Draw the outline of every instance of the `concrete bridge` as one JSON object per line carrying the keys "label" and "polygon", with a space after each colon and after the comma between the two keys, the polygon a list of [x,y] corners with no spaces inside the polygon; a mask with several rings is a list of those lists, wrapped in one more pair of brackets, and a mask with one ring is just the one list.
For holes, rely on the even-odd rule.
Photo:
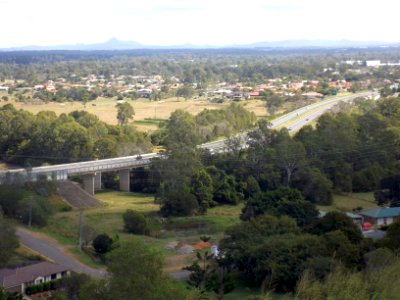
{"label": "concrete bridge", "polygon": [[[71,176],[78,175],[83,177],[83,181],[84,189],[92,195],[101,188],[101,172],[118,171],[120,180],[120,190],[125,191],[130,191],[130,170],[134,168],[145,166],[151,164],[151,160],[162,155],[155,153],[149,153],[140,155],[73,163],[48,166],[36,167],[29,169],[16,169],[4,171],[0,171],[0,182],[31,181],[36,181],[42,178],[59,181],[66,180]],[[335,97],[303,107],[284,115],[272,121],[271,128],[287,125],[287,122],[296,120],[297,124],[300,117],[302,123],[298,127],[302,126],[318,118],[318,117],[340,101],[350,102],[356,98],[361,97],[377,97],[377,93],[373,92],[362,92],[345,96]],[[208,149],[213,153],[226,151],[226,139],[214,142],[206,143],[198,146],[199,148]],[[240,135],[245,146],[247,142],[247,133]]]}
{"label": "concrete bridge", "polygon": [[161,155],[155,153],[146,154],[131,156],[74,163],[63,164],[48,166],[36,167],[29,169],[14,169],[0,172],[0,182],[31,181],[37,181],[43,178],[49,180],[61,181],[66,180],[71,176],[83,176],[83,184],[86,191],[92,195],[94,195],[95,191],[101,189],[101,176],[102,172],[118,171],[120,180],[120,189],[123,191],[130,191],[130,169],[136,168],[151,164],[151,159]]}

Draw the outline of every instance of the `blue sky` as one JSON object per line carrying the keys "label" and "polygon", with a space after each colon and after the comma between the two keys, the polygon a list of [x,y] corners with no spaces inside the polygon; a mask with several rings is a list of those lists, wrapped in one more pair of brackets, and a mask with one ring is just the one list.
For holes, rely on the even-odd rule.
{"label": "blue sky", "polygon": [[319,0],[171,0],[34,0],[0,0],[0,47],[9,47],[27,45],[52,45],[103,42],[113,37],[123,40],[135,41],[150,45],[172,45],[189,43],[199,45],[225,45],[293,39],[345,39],[361,41],[377,41],[400,42],[397,20],[400,10],[400,2],[393,0],[370,1],[344,0],[329,1]]}

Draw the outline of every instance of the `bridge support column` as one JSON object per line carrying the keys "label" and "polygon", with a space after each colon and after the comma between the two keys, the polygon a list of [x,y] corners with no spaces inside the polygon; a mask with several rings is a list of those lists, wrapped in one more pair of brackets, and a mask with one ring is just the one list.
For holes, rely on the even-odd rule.
{"label": "bridge support column", "polygon": [[96,172],[95,175],[94,190],[97,191],[101,190],[102,187],[101,182],[101,177],[102,179],[101,174],[102,176],[101,172]]}
{"label": "bridge support column", "polygon": [[95,193],[95,175],[93,174],[88,174],[83,176],[83,182],[84,190],[90,194],[90,195],[94,195]]}
{"label": "bridge support column", "polygon": [[130,192],[130,169],[126,169],[124,170],[120,170],[119,173],[119,180],[120,190],[126,192]]}

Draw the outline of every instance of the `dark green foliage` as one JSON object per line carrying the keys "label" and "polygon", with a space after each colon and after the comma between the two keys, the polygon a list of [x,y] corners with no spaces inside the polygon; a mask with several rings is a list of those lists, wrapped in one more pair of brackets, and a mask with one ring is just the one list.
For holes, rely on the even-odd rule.
{"label": "dark green foliage", "polygon": [[360,230],[350,217],[347,216],[343,213],[335,211],[329,212],[323,217],[314,221],[310,228],[310,232],[315,234],[322,235],[326,233],[335,231],[339,230],[348,238],[351,243],[359,244],[363,238]]}
{"label": "dark green foliage", "polygon": [[214,192],[213,199],[216,203],[223,204],[233,204],[231,205],[237,204],[241,200],[242,196],[238,191],[239,190],[238,185],[234,176],[228,174],[222,170],[218,169],[214,167],[210,167],[206,170],[211,176],[214,187]]}
{"label": "dark green foliage", "polygon": [[353,244],[343,232],[339,230],[327,232],[323,236],[323,244],[325,245],[326,249],[325,255],[333,258],[341,262],[350,269],[356,268],[360,265],[361,259],[361,254],[359,245]]}
{"label": "dark green foliage", "polygon": [[243,192],[246,199],[253,197],[259,193],[261,192],[260,186],[259,185],[257,181],[253,176],[249,176],[246,181],[246,183]]}
{"label": "dark green foliage", "polygon": [[68,300],[79,300],[79,292],[82,286],[84,285],[91,280],[90,276],[89,276],[85,274],[71,273],[71,275],[67,277],[62,278],[59,285],[65,292],[66,296]]}
{"label": "dark green foliage", "polygon": [[22,189],[16,187],[11,185],[7,185],[3,184],[4,185],[0,185],[0,206],[5,216],[9,217],[16,218],[18,217],[18,213],[20,209],[20,203],[24,198],[28,196],[28,193]]}
{"label": "dark green foliage", "polygon": [[[199,211],[199,204],[195,196],[187,189],[184,189],[180,191],[177,190],[165,192],[163,195],[159,197],[159,201],[162,203],[161,210],[161,214],[164,216],[189,216],[194,214]],[[201,209],[204,210],[204,207]]]}
{"label": "dark green foliage", "polygon": [[268,215],[263,215],[259,217],[251,219],[250,220],[231,227],[227,229],[225,238],[221,240],[220,246],[224,251],[228,251],[230,255],[238,261],[238,265],[246,269],[246,260],[241,260],[245,258],[245,253],[250,246],[259,244],[266,238],[270,236],[277,235],[287,234],[291,233],[296,234],[300,232],[300,230],[294,220],[284,216],[280,218]]}
{"label": "dark green foliage", "polygon": [[206,295],[207,292],[212,292],[216,293],[218,299],[222,299],[224,295],[232,291],[235,287],[235,281],[233,276],[232,267],[230,264],[229,259],[214,257],[206,251],[203,255],[199,252],[196,253],[197,260],[183,269],[191,272],[187,281],[189,285],[199,290],[202,294]]}
{"label": "dark green foliage", "polygon": [[384,247],[386,247],[394,251],[399,251],[400,249],[400,222],[396,221],[389,225],[386,231],[386,235],[385,238],[378,242]]}
{"label": "dark green foliage", "polygon": [[[31,217],[31,225],[43,226],[47,224],[48,217],[52,214],[51,206],[50,206],[46,195],[48,191],[46,188],[46,184],[42,183],[42,189],[38,189],[38,192],[43,192],[45,196],[36,195],[30,191],[19,188],[13,185],[0,185],[0,207],[4,212],[5,216],[16,219],[28,225]],[[34,190],[40,185],[31,185],[30,187]]]}
{"label": "dark green foliage", "polygon": [[162,272],[163,260],[162,254],[158,251],[151,248],[138,241],[121,243],[120,247],[111,252],[108,258],[109,261],[108,268],[112,276],[110,282],[110,288],[113,299],[175,299],[182,299],[182,294],[174,286],[171,280]]}
{"label": "dark green foliage", "polygon": [[318,216],[318,212],[312,203],[304,199],[302,195],[298,190],[286,188],[281,188],[276,190],[257,194],[248,200],[241,216],[241,219],[248,220],[253,217],[267,213],[277,215],[277,216],[284,215],[290,216],[296,220],[299,226],[305,226],[309,224]]}
{"label": "dark green foliage", "polygon": [[52,213],[51,206],[50,206],[47,198],[39,196],[31,196],[20,201],[20,207],[18,211],[18,216],[23,223],[29,224],[29,219],[31,216],[31,221],[32,225],[41,226],[45,226],[49,217]]}
{"label": "dark green foliage", "polygon": [[135,154],[138,149],[145,151],[150,148],[150,140],[148,136],[135,130],[129,126],[122,128],[105,124],[92,114],[80,112],[73,112],[68,115],[62,114],[57,117],[55,113],[43,111],[35,115],[22,110],[17,111],[14,107],[5,105],[0,110],[0,157],[5,160],[23,165],[28,162],[31,166],[39,165],[44,162],[53,163],[68,162],[93,158],[103,158],[118,155],[124,155]]}
{"label": "dark green foliage", "polygon": [[1,227],[0,234],[0,267],[7,263],[9,259],[13,256],[15,250],[19,245],[19,243],[15,232],[15,228],[8,222],[5,220],[2,214],[1,209],[0,212],[0,229]]}
{"label": "dark green foliage", "polygon": [[382,206],[388,204],[393,207],[396,207],[400,205],[400,175],[396,175],[396,176],[387,177],[382,179],[380,185],[381,190],[374,192],[375,199],[378,205]]}
{"label": "dark green foliage", "polygon": [[293,187],[301,191],[305,198],[313,203],[323,205],[328,205],[332,204],[333,198],[332,187],[332,183],[319,169],[315,168],[307,168],[309,169],[300,170],[293,180]]}
{"label": "dark green foliage", "polygon": [[129,209],[123,214],[124,225],[124,229],[128,232],[136,234],[147,234],[149,230],[148,227],[148,222],[146,218],[142,213]]}
{"label": "dark green foliage", "polygon": [[60,284],[60,280],[56,280],[52,281],[46,282],[40,284],[29,286],[27,287],[25,291],[27,295],[30,295],[43,292],[54,290]]}
{"label": "dark green foliage", "polygon": [[200,213],[206,213],[207,208],[217,205],[213,200],[213,184],[211,176],[204,170],[200,170],[192,177],[190,185],[191,193],[195,196],[199,206]]}
{"label": "dark green foliage", "polygon": [[100,234],[93,240],[92,245],[96,253],[102,255],[108,252],[112,249],[113,244],[113,240],[106,234]]}

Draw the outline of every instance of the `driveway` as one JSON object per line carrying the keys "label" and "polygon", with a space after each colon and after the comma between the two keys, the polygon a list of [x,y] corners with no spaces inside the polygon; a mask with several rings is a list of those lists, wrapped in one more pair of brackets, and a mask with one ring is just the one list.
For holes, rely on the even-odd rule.
{"label": "driveway", "polygon": [[43,235],[39,233],[32,232],[28,230],[21,228],[17,228],[16,232],[19,238],[20,243],[26,247],[31,249],[43,256],[58,264],[65,266],[78,273],[84,273],[90,276],[99,278],[107,275],[107,271],[99,270],[95,269],[83,264],[74,257],[65,247],[61,245],[56,241],[49,237]]}

